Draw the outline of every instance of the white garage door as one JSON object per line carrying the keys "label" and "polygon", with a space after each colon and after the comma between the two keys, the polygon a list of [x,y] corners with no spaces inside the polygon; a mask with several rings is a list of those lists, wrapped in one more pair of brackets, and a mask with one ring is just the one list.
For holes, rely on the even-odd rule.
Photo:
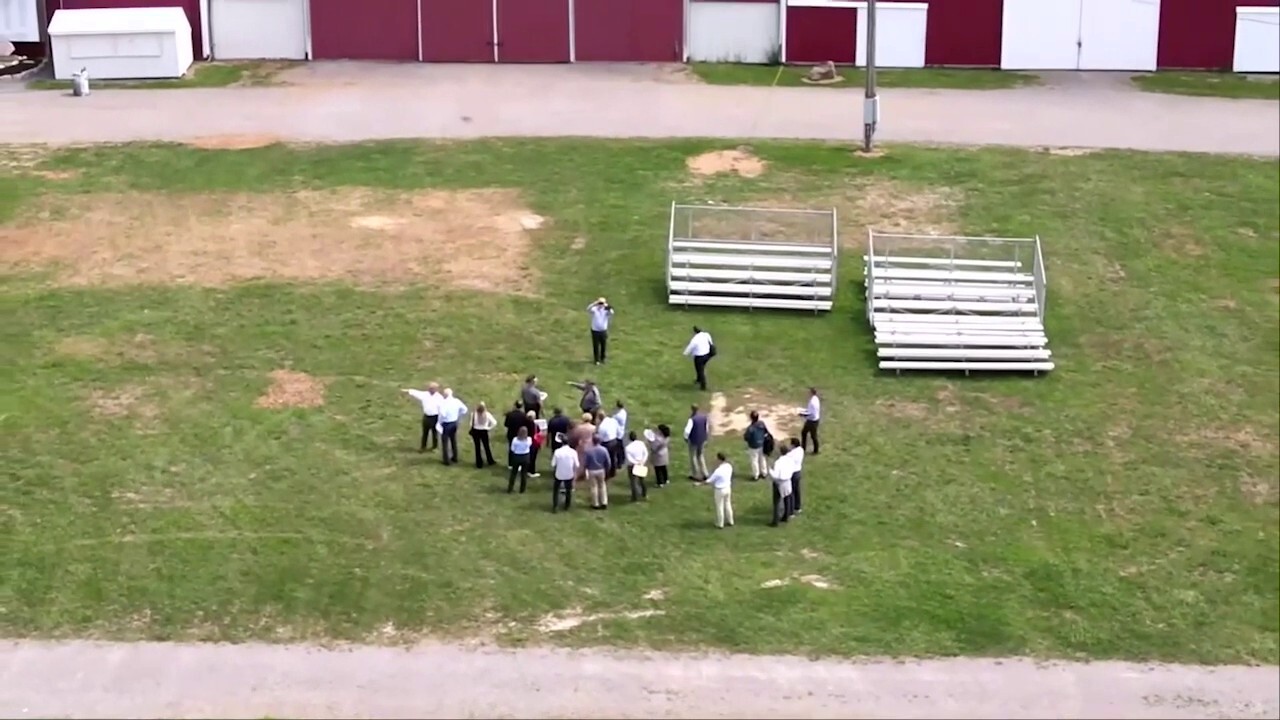
{"label": "white garage door", "polygon": [[1004,0],[1001,68],[1017,70],[1107,70],[1152,71],[1156,69],[1159,32],[1160,0]]}
{"label": "white garage door", "polygon": [[1080,0],[1004,0],[1002,31],[1002,51],[1001,68],[1013,70],[1078,70],[1081,8]]}
{"label": "white garage door", "polygon": [[1235,72],[1248,73],[1280,73],[1280,8],[1270,7],[1237,7],[1233,68]]}
{"label": "white garage door", "polygon": [[307,32],[308,24],[306,0],[211,0],[209,8],[212,40],[211,53],[216,60],[250,59],[307,59]]}
{"label": "white garage door", "polygon": [[1160,18],[1160,0],[1083,0],[1080,24],[1080,70],[1105,70],[1156,71]]}

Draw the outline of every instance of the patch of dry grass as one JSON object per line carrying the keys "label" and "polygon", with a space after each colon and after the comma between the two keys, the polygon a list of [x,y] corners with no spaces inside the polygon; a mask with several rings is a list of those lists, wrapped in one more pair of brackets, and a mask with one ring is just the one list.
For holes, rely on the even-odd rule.
{"label": "patch of dry grass", "polygon": [[428,191],[409,195],[359,189],[287,194],[150,194],[86,196],[73,206],[48,198],[38,203],[14,223],[0,227],[0,264],[12,267],[56,267],[58,284],[77,286],[144,284],[182,284],[214,287],[258,279],[301,281],[346,280],[360,285],[405,284],[429,280],[471,290],[533,294],[537,289],[527,284],[533,270],[526,264],[532,232],[542,226],[543,219],[529,211],[512,190]]}
{"label": "patch of dry grass", "polygon": [[324,381],[302,372],[284,369],[271,372],[270,377],[272,382],[264,394],[255,401],[255,407],[272,409],[291,408],[312,408],[324,406],[326,385]]}
{"label": "patch of dry grass", "polygon": [[754,178],[764,174],[768,164],[759,158],[746,146],[731,150],[710,151],[687,159],[686,166],[693,175],[703,177],[724,174],[734,174],[746,178]]}

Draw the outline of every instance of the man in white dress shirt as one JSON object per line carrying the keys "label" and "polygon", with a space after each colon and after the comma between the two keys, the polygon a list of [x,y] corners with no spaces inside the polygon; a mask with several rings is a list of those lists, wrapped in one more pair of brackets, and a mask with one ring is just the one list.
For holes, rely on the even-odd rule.
{"label": "man in white dress shirt", "polygon": [[713,486],[716,520],[716,527],[722,529],[726,526],[734,526],[734,521],[732,503],[732,467],[723,453],[717,453],[718,466],[704,482]]}
{"label": "man in white dress shirt", "polygon": [[552,458],[553,478],[553,491],[552,512],[556,513],[559,508],[559,498],[562,492],[564,497],[563,508],[566,512],[570,509],[574,483],[581,468],[578,450],[566,443],[560,446],[553,454]]}
{"label": "man in white dress shirt", "polygon": [[439,419],[441,431],[441,447],[445,466],[458,463],[457,429],[460,420],[468,411],[466,405],[453,395],[453,391],[449,388],[445,388],[442,393],[442,399]]}
{"label": "man in white dress shirt", "polygon": [[601,297],[587,307],[587,312],[590,317],[592,344],[593,360],[596,365],[602,365],[606,360],[609,325],[615,310],[610,306],[605,297]]}
{"label": "man in white dress shirt", "polygon": [[695,382],[704,392],[707,388],[707,382],[705,372],[706,365],[716,354],[714,343],[711,335],[697,326],[693,326],[693,334],[684,351],[684,356],[692,356],[695,373]]}
{"label": "man in white dress shirt", "polygon": [[439,443],[439,434],[437,428],[439,420],[439,408],[443,398],[439,392],[439,387],[436,382],[432,382],[427,385],[425,390],[405,388],[404,392],[421,403],[423,414],[421,443],[419,453],[427,451],[428,439],[433,440],[431,449],[435,450]]}
{"label": "man in white dress shirt", "polygon": [[770,471],[772,500],[773,506],[772,519],[769,525],[776,528],[781,523],[788,522],[793,513],[794,487],[791,480],[794,475],[794,468],[788,455],[784,452],[779,457]]}
{"label": "man in white dress shirt", "polygon": [[810,438],[813,446],[812,454],[817,455],[819,451],[819,437],[818,433],[821,416],[821,400],[816,387],[812,387],[808,389],[810,395],[806,408],[803,413],[804,421],[801,433],[800,443],[802,448],[806,448]]}
{"label": "man in white dress shirt", "polygon": [[617,419],[612,416],[603,416],[598,420],[595,436],[596,442],[609,452],[611,462],[611,466],[607,473],[607,477],[611,479],[616,475],[616,471],[623,461],[623,447],[621,431]]}
{"label": "man in white dress shirt", "polygon": [[802,474],[805,450],[798,439],[792,437],[789,442],[790,448],[786,453],[784,457],[791,470],[792,499],[791,506],[791,514],[799,514],[802,510]]}
{"label": "man in white dress shirt", "polygon": [[619,437],[627,437],[627,429],[629,414],[622,400],[617,400],[615,406],[616,408],[613,417],[617,421],[619,428]]}

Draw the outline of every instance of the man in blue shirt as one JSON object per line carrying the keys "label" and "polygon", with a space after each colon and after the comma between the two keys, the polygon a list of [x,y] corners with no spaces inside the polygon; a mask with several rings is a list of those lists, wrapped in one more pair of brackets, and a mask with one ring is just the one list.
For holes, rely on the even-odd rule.
{"label": "man in blue shirt", "polygon": [[596,365],[601,365],[606,361],[608,332],[609,326],[614,310],[603,296],[588,306],[586,310],[590,317],[592,344],[593,360]]}
{"label": "man in blue shirt", "polygon": [[607,475],[612,469],[612,459],[609,451],[601,445],[592,443],[586,450],[584,454],[584,465],[587,479],[591,487],[592,501],[591,509],[607,510],[608,505]]}

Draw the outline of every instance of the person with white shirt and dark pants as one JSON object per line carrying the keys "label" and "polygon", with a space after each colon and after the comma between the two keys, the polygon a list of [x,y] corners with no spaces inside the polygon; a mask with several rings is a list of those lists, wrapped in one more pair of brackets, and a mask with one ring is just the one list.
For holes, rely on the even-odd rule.
{"label": "person with white shirt and dark pants", "polygon": [[802,512],[802,474],[805,450],[800,441],[795,438],[790,438],[790,450],[783,456],[788,464],[791,471],[792,499],[791,508],[792,514],[798,514]]}
{"label": "person with white shirt and dark pants", "polygon": [[559,507],[559,499],[562,492],[564,497],[563,508],[566,512],[570,509],[574,483],[581,468],[577,449],[566,443],[557,448],[552,456],[553,482],[553,490],[552,513],[557,512]]}
{"label": "person with white shirt and dark pants", "polygon": [[604,364],[606,360],[609,326],[614,310],[603,296],[588,306],[586,310],[590,317],[592,344],[593,360],[596,365]]}
{"label": "person with white shirt and dark pants", "polygon": [[707,390],[707,383],[705,371],[706,365],[717,354],[711,335],[697,326],[693,326],[693,335],[684,350],[683,355],[692,357],[695,373],[695,383],[703,390]]}
{"label": "person with white shirt and dark pants", "polygon": [[807,447],[810,438],[813,446],[812,453],[815,455],[819,453],[819,425],[821,418],[821,401],[817,388],[811,387],[809,391],[810,395],[806,408],[803,413],[804,421],[801,433],[800,443],[802,448]]}
{"label": "person with white shirt and dark pants", "polygon": [[773,507],[770,527],[776,527],[781,523],[788,522],[793,513],[794,489],[792,482],[794,475],[794,468],[789,457],[783,452],[770,470],[772,502]]}
{"label": "person with white shirt and dark pants", "polygon": [[509,472],[507,494],[513,493],[517,477],[519,477],[521,494],[525,493],[527,485],[533,441],[526,428],[522,427],[518,431],[516,437],[512,439],[509,445],[509,452],[508,463],[510,468]]}
{"label": "person with white shirt and dark pants", "polygon": [[597,443],[608,451],[610,456],[611,466],[607,476],[611,479],[616,475],[617,468],[622,464],[623,456],[622,437],[618,422],[614,416],[602,416],[597,422],[595,437]]}
{"label": "person with white shirt and dark pants", "polygon": [[712,485],[716,519],[716,527],[722,529],[727,526],[732,527],[734,523],[732,503],[732,467],[723,453],[717,453],[718,466],[704,482]]}
{"label": "person with white shirt and dark pants", "polygon": [[440,446],[442,450],[443,461],[446,466],[457,463],[459,459],[457,439],[457,433],[459,421],[468,411],[466,405],[453,395],[453,391],[449,388],[445,388],[442,393],[439,419],[441,438]]}
{"label": "person with white shirt and dark pants", "polygon": [[630,432],[629,437],[630,442],[625,447],[624,458],[629,474],[632,503],[647,498],[647,486],[645,481],[648,471],[649,450],[644,441],[639,439],[636,432]]}
{"label": "person with white shirt and dark pants", "polygon": [[440,407],[443,398],[439,392],[438,383],[432,382],[427,385],[426,390],[402,389],[407,394],[420,402],[423,411],[421,443],[419,452],[426,452],[429,439],[433,442],[431,449],[435,450],[439,443],[439,433],[437,429]]}
{"label": "person with white shirt and dark pants", "polygon": [[470,434],[473,443],[475,455],[475,467],[479,469],[486,465],[493,466],[495,462],[492,453],[490,441],[490,433],[497,425],[497,420],[487,409],[484,402],[478,404],[472,416]]}
{"label": "person with white shirt and dark pants", "polygon": [[629,414],[622,400],[618,400],[615,404],[615,411],[613,416],[618,425],[619,438],[627,437],[628,433],[628,424]]}

